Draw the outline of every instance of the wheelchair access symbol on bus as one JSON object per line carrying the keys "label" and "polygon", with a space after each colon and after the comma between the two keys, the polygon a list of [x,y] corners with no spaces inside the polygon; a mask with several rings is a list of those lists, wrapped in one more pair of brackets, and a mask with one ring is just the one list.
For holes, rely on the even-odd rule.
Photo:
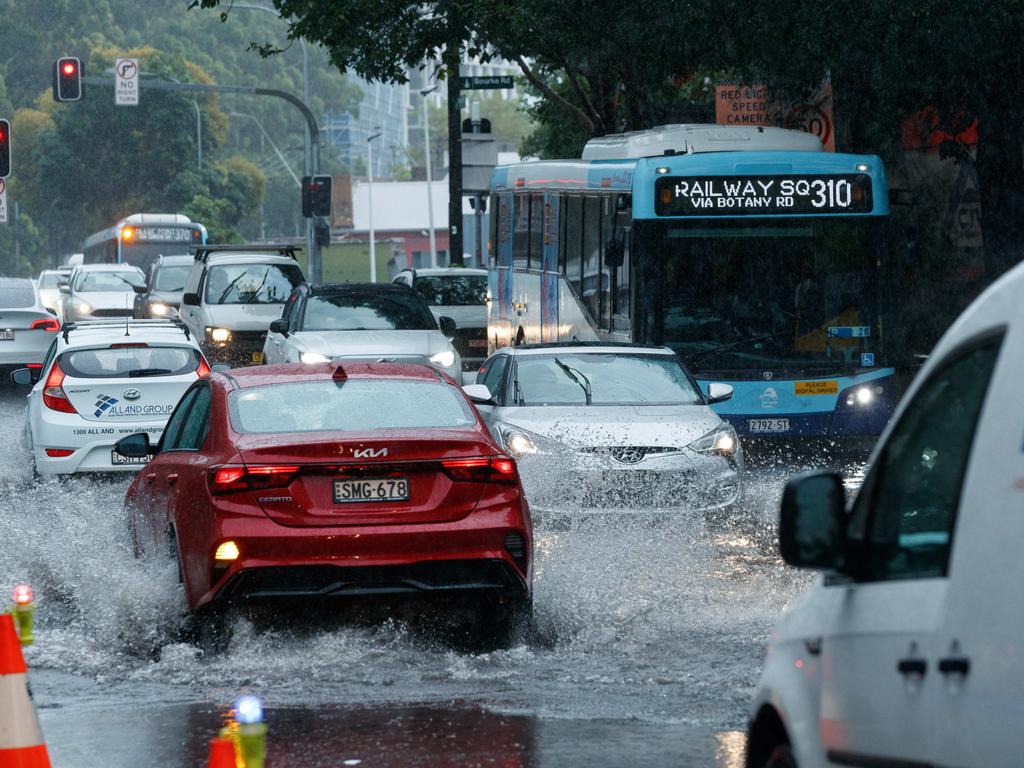
{"label": "wheelchair access symbol on bus", "polygon": [[875,366],[875,357],[874,353],[866,353],[861,353],[860,358],[862,368],[869,368]]}

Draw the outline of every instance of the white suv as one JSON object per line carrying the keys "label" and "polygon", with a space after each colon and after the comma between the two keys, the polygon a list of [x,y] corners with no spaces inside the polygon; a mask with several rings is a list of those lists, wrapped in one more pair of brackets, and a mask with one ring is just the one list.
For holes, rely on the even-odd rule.
{"label": "white suv", "polygon": [[1010,766],[1024,763],[1024,735],[1020,715],[1024,683],[1024,623],[1020,595],[1024,572],[1021,544],[1024,539],[1024,400],[1020,393],[1024,323],[1024,265],[1003,277],[970,306],[943,337],[916,378],[874,452],[861,490],[848,508],[842,478],[826,471],[806,473],[790,480],[783,495],[779,532],[782,556],[789,564],[825,572],[780,621],[771,639],[761,681],[753,703],[747,753],[747,766]]}
{"label": "white suv", "polygon": [[96,321],[66,324],[50,345],[37,381],[35,371],[24,367],[11,374],[15,384],[34,384],[29,395],[24,436],[38,474],[88,472],[135,471],[142,461],[117,454],[113,444],[125,435],[146,431],[156,443],[174,407],[188,386],[210,370],[197,342],[185,326],[176,320],[125,320]]}
{"label": "white suv", "polygon": [[196,337],[209,360],[240,366],[264,363],[264,344],[270,323],[281,317],[284,304],[296,286],[304,282],[303,274],[294,257],[296,247],[285,245],[206,245],[195,247],[195,259],[185,284],[179,316]]}

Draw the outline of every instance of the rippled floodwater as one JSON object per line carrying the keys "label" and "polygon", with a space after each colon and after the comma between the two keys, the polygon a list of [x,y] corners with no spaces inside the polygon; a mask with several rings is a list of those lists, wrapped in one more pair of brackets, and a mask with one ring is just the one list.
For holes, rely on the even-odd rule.
{"label": "rippled floodwater", "polygon": [[[452,733],[479,735],[479,754],[451,764],[486,764],[491,744],[536,744],[538,723],[551,734],[549,747],[528,749],[531,758],[511,765],[557,764],[558,744],[578,745],[560,764],[595,762],[614,744],[635,757],[639,744],[664,743],[647,764],[688,764],[739,765],[747,702],[756,683],[765,640],[780,611],[809,583],[809,577],[783,566],[774,551],[774,522],[782,484],[791,467],[755,468],[749,477],[744,508],[712,522],[690,516],[664,522],[536,532],[535,632],[528,642],[506,651],[470,654],[421,636],[396,622],[373,626],[285,626],[257,629],[239,617],[228,649],[213,654],[181,641],[178,635],[176,575],[170,563],[138,563],[130,555],[121,502],[128,479],[34,481],[17,439],[22,423],[22,398],[0,398],[0,466],[6,467],[0,493],[0,590],[25,580],[34,586],[37,604],[37,645],[28,650],[46,730],[61,736],[50,751],[67,757],[61,765],[105,765],[74,754],[75,739],[87,744],[93,732],[83,706],[143,715],[162,707],[179,707],[166,717],[208,732],[238,690],[258,691],[279,714],[277,734],[291,733],[286,722],[326,716],[334,739],[341,724],[365,734],[397,717],[403,734],[424,730],[447,733],[441,712],[458,712]],[[339,752],[360,742],[355,739],[309,743],[304,763],[279,758],[278,765],[336,765]],[[157,729],[130,739],[124,765],[130,765],[130,751],[161,740]],[[202,755],[202,739],[183,734],[180,755]],[[381,755],[408,755],[397,736],[394,744],[380,751],[374,765],[391,765]],[[861,468],[854,464],[846,474],[856,484]]]}

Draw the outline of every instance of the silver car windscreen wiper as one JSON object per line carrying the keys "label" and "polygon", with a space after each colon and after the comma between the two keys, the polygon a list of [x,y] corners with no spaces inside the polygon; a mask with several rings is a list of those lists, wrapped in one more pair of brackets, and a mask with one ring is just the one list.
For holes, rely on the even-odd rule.
{"label": "silver car windscreen wiper", "polygon": [[587,376],[577,369],[572,368],[561,361],[556,357],[552,357],[553,360],[565,374],[568,377],[584,390],[585,400],[587,406],[592,405],[592,389],[590,380]]}

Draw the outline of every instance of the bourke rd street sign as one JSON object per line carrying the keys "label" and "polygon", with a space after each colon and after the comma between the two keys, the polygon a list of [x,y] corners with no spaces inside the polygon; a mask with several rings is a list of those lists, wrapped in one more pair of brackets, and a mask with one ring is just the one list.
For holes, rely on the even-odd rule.
{"label": "bourke rd street sign", "polygon": [[514,85],[512,76],[472,76],[460,77],[460,90],[466,90],[497,89],[512,89]]}

